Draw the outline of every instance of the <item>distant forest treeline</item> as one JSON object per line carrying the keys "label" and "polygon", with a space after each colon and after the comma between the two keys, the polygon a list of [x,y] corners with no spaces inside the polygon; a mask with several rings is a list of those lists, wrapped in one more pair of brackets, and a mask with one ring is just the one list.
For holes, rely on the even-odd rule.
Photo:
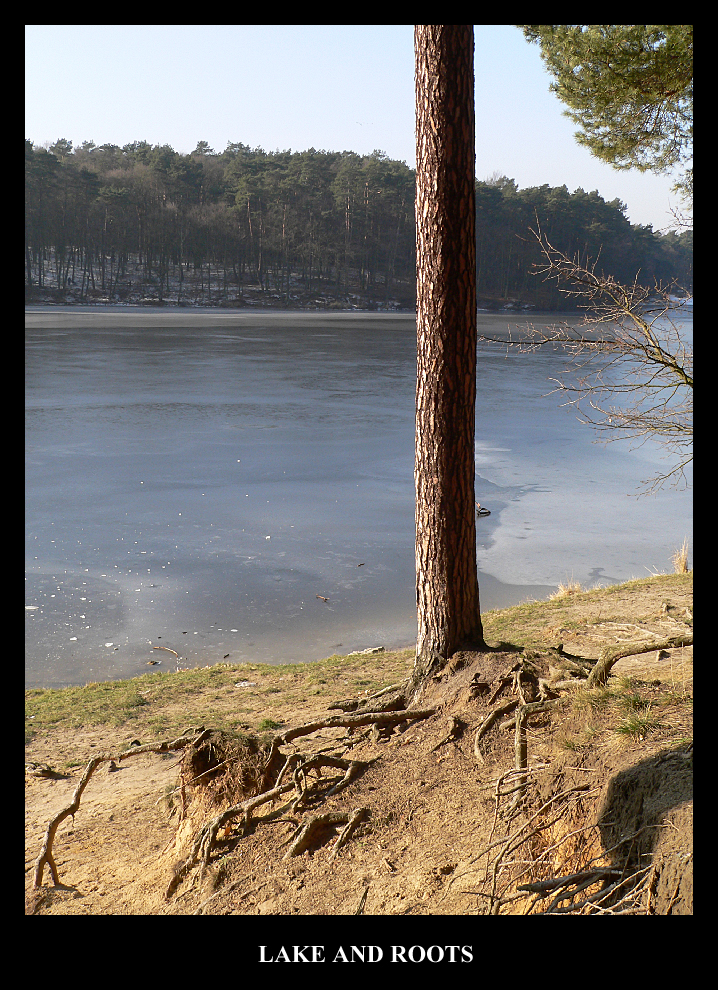
{"label": "distant forest treeline", "polygon": [[[413,308],[415,299],[414,170],[377,150],[369,156],[312,150],[267,152],[237,143],[216,154],[204,141],[188,156],[164,146],[138,142],[121,147],[86,142],[77,148],[63,138],[46,150],[25,141],[26,204],[25,263],[26,297],[73,301],[106,300],[222,303],[229,306],[253,303]],[[556,248],[598,260],[598,268],[624,282],[676,281],[692,291],[692,232],[657,234],[649,227],[631,225],[619,200],[606,203],[598,193],[547,186],[519,189],[513,180],[503,177],[476,183],[477,288],[480,306],[525,305],[554,310],[568,306],[555,284],[530,274],[541,253],[529,229],[538,223]]]}

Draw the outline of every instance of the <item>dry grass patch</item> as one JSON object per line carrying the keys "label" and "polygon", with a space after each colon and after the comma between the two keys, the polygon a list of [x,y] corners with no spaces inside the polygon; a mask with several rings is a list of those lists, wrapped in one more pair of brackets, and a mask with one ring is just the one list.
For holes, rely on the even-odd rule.
{"label": "dry grass patch", "polygon": [[561,582],[559,583],[556,591],[549,596],[549,600],[554,600],[582,593],[589,590],[582,587],[580,582],[576,581],[572,578],[565,583]]}
{"label": "dry grass patch", "polygon": [[671,558],[675,573],[680,574],[685,574],[689,572],[688,563],[688,540],[685,538],[681,547],[675,550]]}

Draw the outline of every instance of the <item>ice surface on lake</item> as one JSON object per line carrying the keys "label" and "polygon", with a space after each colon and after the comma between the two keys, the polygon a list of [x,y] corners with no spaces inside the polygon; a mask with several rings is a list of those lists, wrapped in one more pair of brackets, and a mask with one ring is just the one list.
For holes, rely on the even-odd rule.
{"label": "ice surface on lake", "polygon": [[[230,660],[299,661],[376,646],[408,645],[415,636],[413,447],[414,443],[415,321],[410,315],[74,310],[26,311],[26,641],[28,686],[84,682],[144,673],[150,660],[162,659],[157,671]],[[550,379],[565,363],[560,353],[508,354],[500,344],[479,347],[477,382],[476,499],[492,513],[476,521],[482,610],[547,596],[561,580],[616,582],[671,568],[670,555],[692,532],[691,493],[668,491],[650,498],[633,499],[637,486],[660,466],[655,447],[597,446],[594,434],[549,393]],[[519,316],[481,313],[480,332],[499,336]]]}

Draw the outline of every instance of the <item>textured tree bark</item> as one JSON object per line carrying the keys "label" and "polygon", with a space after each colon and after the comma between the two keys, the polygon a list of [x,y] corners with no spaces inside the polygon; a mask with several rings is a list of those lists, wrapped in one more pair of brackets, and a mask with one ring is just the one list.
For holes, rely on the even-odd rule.
{"label": "textured tree bark", "polygon": [[418,633],[414,679],[416,683],[443,665],[456,650],[483,647],[476,558],[474,433],[476,388],[475,157],[473,25],[415,25],[416,144],[417,368],[415,473],[416,497],[416,560]]}

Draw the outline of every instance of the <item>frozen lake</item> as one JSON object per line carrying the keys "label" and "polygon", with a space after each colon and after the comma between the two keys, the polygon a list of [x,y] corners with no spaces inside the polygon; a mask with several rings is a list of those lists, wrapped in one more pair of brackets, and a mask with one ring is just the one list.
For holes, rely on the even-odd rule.
{"label": "frozen lake", "polygon": [[[173,649],[184,667],[230,661],[299,662],[377,645],[406,646],[415,638],[413,445],[414,441],[415,319],[410,314],[233,312],[211,310],[26,308],[26,686],[59,686],[177,668]],[[548,379],[565,365],[561,354],[508,355],[500,345],[480,345],[477,381],[476,495],[492,514],[477,521],[482,611],[548,595],[561,580],[608,584],[671,568],[670,553],[692,534],[692,495],[669,490],[640,500],[630,495],[661,466],[655,448],[594,444],[594,433],[550,395]],[[498,336],[521,317],[479,313],[479,332]]]}

